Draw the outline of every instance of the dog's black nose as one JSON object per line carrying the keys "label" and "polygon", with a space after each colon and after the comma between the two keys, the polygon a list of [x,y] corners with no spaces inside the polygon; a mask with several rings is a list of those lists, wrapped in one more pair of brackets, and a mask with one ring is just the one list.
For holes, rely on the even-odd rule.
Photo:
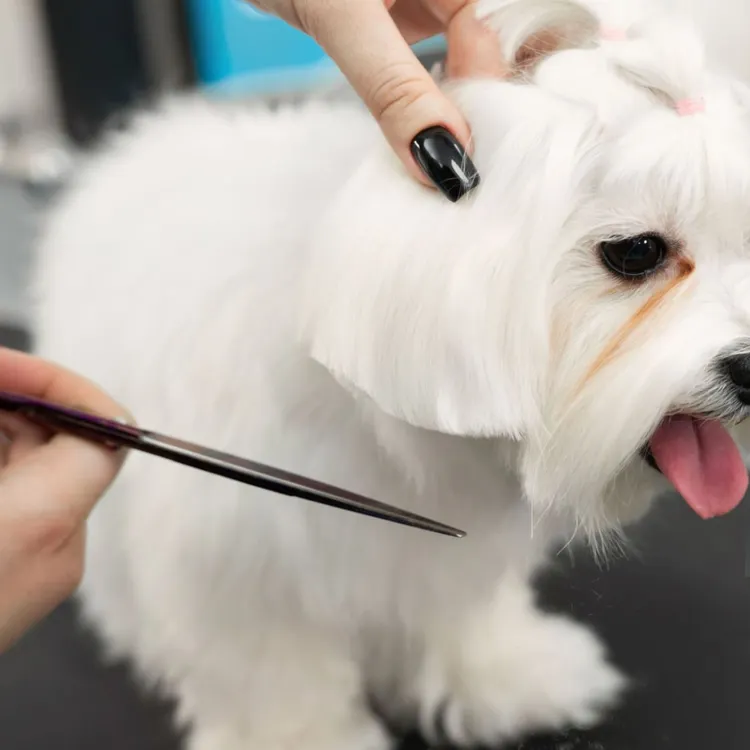
{"label": "dog's black nose", "polygon": [[746,405],[750,405],[750,354],[740,354],[727,357],[723,361],[723,367],[735,390],[739,399]]}

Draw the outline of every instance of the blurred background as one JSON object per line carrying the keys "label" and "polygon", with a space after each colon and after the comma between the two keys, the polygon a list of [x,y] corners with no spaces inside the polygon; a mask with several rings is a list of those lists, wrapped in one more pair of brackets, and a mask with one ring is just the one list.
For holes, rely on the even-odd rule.
{"label": "blurred background", "polygon": [[[35,232],[41,214],[53,194],[69,178],[77,162],[109,128],[120,127],[131,108],[148,106],[161,96],[194,89],[216,99],[258,98],[277,100],[317,91],[346,96],[347,91],[335,66],[310,38],[239,0],[0,0],[0,344],[25,347],[29,346],[29,307],[26,287]],[[443,56],[443,39],[437,38],[416,47],[426,66]]]}

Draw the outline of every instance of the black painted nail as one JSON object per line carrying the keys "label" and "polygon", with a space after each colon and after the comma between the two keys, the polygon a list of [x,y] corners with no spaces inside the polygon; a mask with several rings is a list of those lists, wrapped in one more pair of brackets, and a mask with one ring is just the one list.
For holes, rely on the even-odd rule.
{"label": "black painted nail", "polygon": [[435,126],[427,129],[416,135],[411,144],[412,155],[425,174],[450,201],[456,202],[480,183],[479,175],[473,163],[462,147],[451,133],[443,127]]}

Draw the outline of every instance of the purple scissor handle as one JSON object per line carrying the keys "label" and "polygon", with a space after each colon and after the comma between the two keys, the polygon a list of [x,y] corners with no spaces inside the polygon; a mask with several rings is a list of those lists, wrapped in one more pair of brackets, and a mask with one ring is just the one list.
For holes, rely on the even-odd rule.
{"label": "purple scissor handle", "polygon": [[0,411],[16,413],[54,432],[63,432],[94,442],[133,449],[276,493],[300,498],[325,505],[436,533],[459,538],[465,536],[464,532],[441,523],[351,492],[298,475],[209,448],[154,432],[53,404],[39,399],[0,391]]}

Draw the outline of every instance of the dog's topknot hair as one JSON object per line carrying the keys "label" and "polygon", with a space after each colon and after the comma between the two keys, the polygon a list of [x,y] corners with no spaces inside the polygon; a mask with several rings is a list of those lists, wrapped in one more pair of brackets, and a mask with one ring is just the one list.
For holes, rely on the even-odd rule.
{"label": "dog's topknot hair", "polygon": [[586,49],[599,52],[624,79],[649,92],[673,109],[683,100],[703,100],[706,94],[707,73],[704,47],[700,36],[689,22],[666,13],[657,3],[633,0],[480,0],[478,14],[499,32],[505,56],[513,66],[525,44],[547,31],[553,33],[557,40],[556,52],[562,49]]}

